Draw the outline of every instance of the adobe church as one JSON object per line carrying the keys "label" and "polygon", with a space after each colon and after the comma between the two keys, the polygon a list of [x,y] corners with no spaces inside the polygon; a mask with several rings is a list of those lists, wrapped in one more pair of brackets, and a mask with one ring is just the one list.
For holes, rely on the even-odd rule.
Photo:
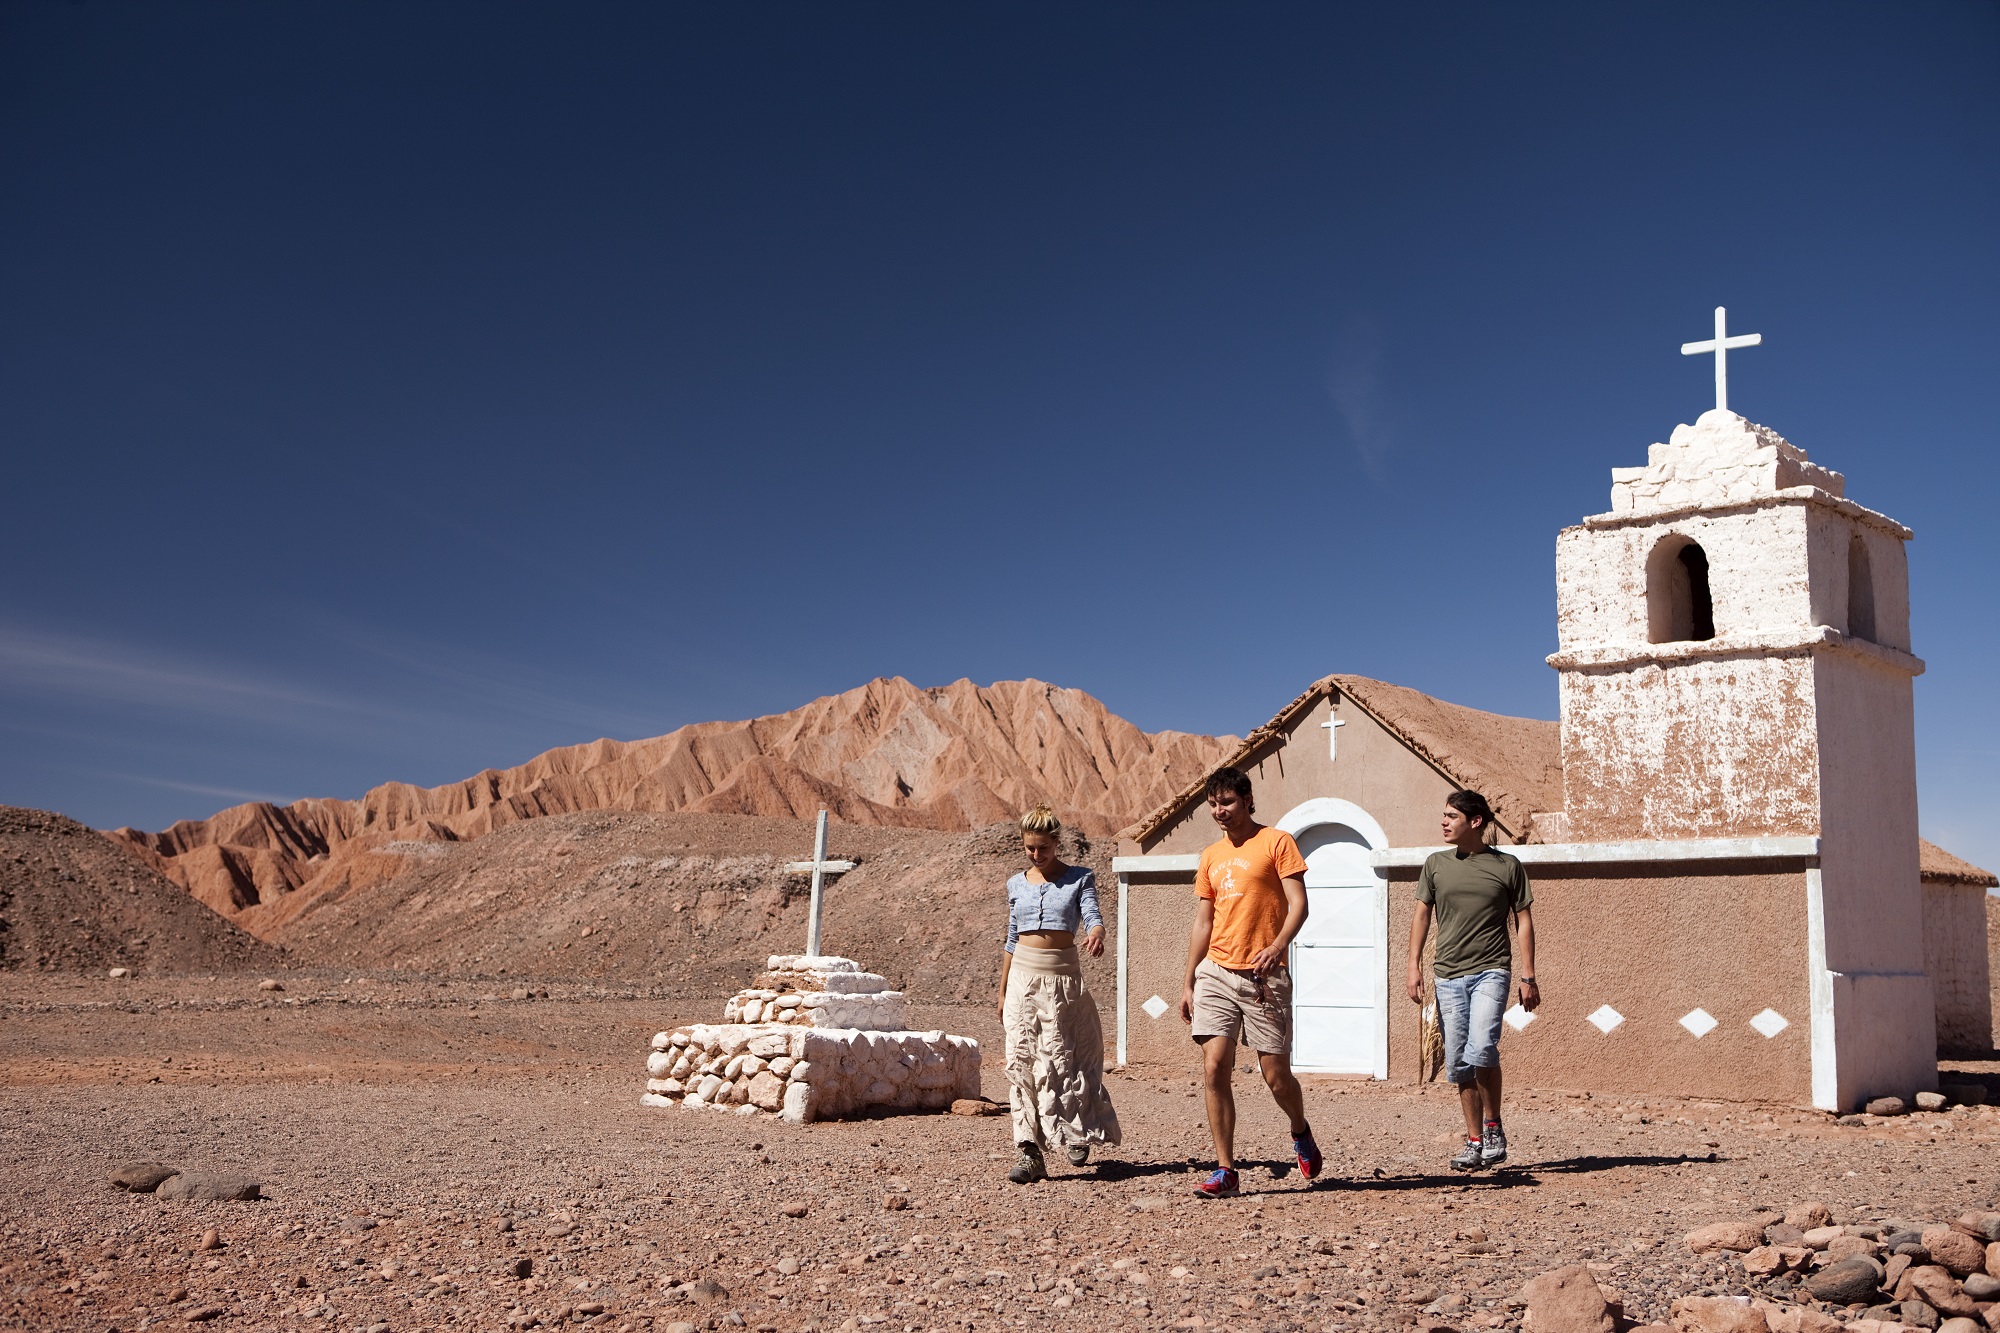
{"label": "adobe church", "polygon": [[[1846,1111],[1870,1097],[1935,1088],[1937,1053],[1992,1046],[1984,897],[1996,878],[1919,839],[1914,753],[1908,588],[1905,527],[1844,497],[1843,479],[1776,434],[1720,407],[1651,448],[1647,467],[1614,469],[1611,507],[1557,537],[1559,723],[1486,714],[1371,679],[1334,675],[1318,681],[1247,738],[1233,762],[1253,776],[1258,819],[1293,834],[1308,860],[1309,919],[1292,952],[1297,1069],[1399,1080],[1418,1077],[1419,1012],[1402,987],[1416,873],[1437,841],[1443,797],[1461,786],[1484,792],[1497,812],[1497,838],[1525,863],[1534,884],[1540,1010],[1510,1009],[1502,1050],[1510,1084],[1765,1099]],[[1197,785],[1122,834],[1118,860],[1117,1049],[1120,1061],[1191,1059],[1178,1007],[1198,852],[1217,835]]]}

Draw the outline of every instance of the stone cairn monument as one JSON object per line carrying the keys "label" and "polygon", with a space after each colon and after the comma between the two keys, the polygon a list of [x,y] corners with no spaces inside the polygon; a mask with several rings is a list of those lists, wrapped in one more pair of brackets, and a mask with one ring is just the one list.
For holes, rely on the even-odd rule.
{"label": "stone cairn monument", "polygon": [[654,1035],[642,1105],[713,1109],[745,1115],[774,1112],[790,1124],[852,1116],[877,1108],[892,1110],[947,1110],[955,1099],[980,1097],[980,1047],[975,1040],[938,1031],[908,1031],[903,995],[849,958],[809,955],[771,955],[765,973],[726,1003],[721,1024],[698,1023]]}

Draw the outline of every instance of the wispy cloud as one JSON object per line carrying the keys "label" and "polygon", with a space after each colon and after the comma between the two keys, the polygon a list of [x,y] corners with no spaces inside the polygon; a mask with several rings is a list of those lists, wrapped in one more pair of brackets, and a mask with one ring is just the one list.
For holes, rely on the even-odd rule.
{"label": "wispy cloud", "polygon": [[0,624],[0,693],[30,694],[106,704],[233,717],[260,717],[345,714],[384,717],[386,710],[358,701],[210,663],[189,660],[153,646],[42,631],[11,624]]}
{"label": "wispy cloud", "polygon": [[1329,361],[1326,386],[1346,428],[1346,432],[1365,473],[1378,482],[1385,479],[1387,461],[1395,446],[1394,432],[1389,421],[1383,383],[1382,333],[1373,321],[1359,315],[1346,320]]}
{"label": "wispy cloud", "polygon": [[251,802],[264,802],[275,805],[289,805],[293,798],[273,793],[202,784],[127,773],[103,773],[102,777],[168,790],[220,798],[240,803]]}

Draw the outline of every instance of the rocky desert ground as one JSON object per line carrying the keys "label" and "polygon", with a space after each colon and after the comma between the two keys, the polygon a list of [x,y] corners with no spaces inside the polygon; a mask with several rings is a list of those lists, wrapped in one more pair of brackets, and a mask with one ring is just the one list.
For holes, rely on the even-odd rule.
{"label": "rocky desert ground", "polygon": [[[1250,1073],[1240,1076],[1245,1195],[1213,1203],[1190,1193],[1210,1161],[1194,1058],[1108,1073],[1127,1140],[1088,1167],[1017,1188],[1004,1116],[932,1114],[791,1126],[770,1118],[639,1106],[653,1033],[719,1017],[723,1000],[804,939],[806,820],[709,808],[541,809],[591,799],[654,801],[617,785],[620,757],[585,746],[565,760],[428,793],[382,788],[362,802],[232,812],[145,843],[36,811],[0,811],[0,1327],[36,1329],[453,1330],[541,1327],[842,1333],[1042,1328],[1606,1332],[1663,1322],[1688,1333],[2000,1333],[2000,1108],[2000,1062],[1953,1063],[1954,1105],[1838,1120],[1798,1106],[1613,1096],[1578,1069],[1574,1088],[1511,1097],[1509,1167],[1469,1177],[1447,1171],[1458,1115],[1447,1089],[1309,1078],[1307,1100],[1328,1164],[1310,1185],[1286,1161],[1284,1127]],[[1005,1100],[993,1005],[1005,878],[1018,864],[1011,826],[954,827],[987,796],[927,807],[943,827],[908,827],[887,780],[869,820],[836,823],[831,853],[860,863],[827,892],[826,946],[883,973],[911,997],[912,1020],[985,1043],[984,1097]],[[1129,735],[1082,717],[1042,770],[1080,787],[1165,784],[1213,738]],[[994,699],[882,696],[866,765],[899,780],[919,752],[949,777],[957,741],[910,749],[890,714],[1025,743]],[[776,735],[737,730],[680,738],[686,764],[743,779],[775,754],[808,769],[815,713]],[[1108,873],[1111,841],[1091,827],[1066,837],[1065,856]],[[1101,733],[1136,767],[1077,765]],[[1100,998],[1113,991],[1110,955],[1084,969]]]}
{"label": "rocky desert ground", "polygon": [[[1845,1123],[1785,1106],[1535,1092],[1514,1099],[1510,1168],[1466,1178],[1444,1170],[1456,1111],[1443,1091],[1313,1079],[1307,1096],[1328,1169],[1310,1188],[1283,1159],[1283,1123],[1244,1076],[1245,1195],[1211,1203],[1189,1193],[1207,1153],[1192,1060],[1110,1075],[1128,1139],[1104,1160],[1026,1188],[1009,1185],[1005,1118],[933,1115],[810,1125],[638,1106],[647,1037],[666,1023],[709,1016],[713,996],[666,996],[651,987],[293,970],[191,977],[8,976],[0,1009],[0,1321],[17,1328],[435,1329],[586,1325],[624,1329],[1317,1328],[1519,1328],[1529,1279],[1577,1263],[1621,1302],[1592,1326],[1670,1320],[1678,1297],[1748,1294],[1799,1311],[1797,1276],[1750,1273],[1737,1250],[1692,1251],[1688,1233],[1724,1221],[1758,1232],[1818,1203],[1855,1253],[1886,1253],[1881,1241],[2000,1204],[2000,1109],[1962,1108]],[[113,1177],[142,1162],[177,1169],[196,1186],[257,1181],[258,1201],[178,1199],[114,1188]],[[998,1024],[986,1004],[927,1005],[916,1020],[993,1042]],[[1993,1087],[1999,1065],[1954,1074]],[[984,1093],[1004,1097],[997,1067],[987,1066]]]}

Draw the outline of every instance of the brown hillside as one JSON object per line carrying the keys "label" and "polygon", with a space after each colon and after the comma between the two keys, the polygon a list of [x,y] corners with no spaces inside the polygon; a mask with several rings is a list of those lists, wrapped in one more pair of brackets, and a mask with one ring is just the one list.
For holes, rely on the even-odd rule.
{"label": "brown hillside", "polygon": [[196,901],[121,844],[62,815],[0,805],[0,968],[91,969],[119,966],[155,972],[218,971],[273,966],[282,955]]}
{"label": "brown hillside", "polygon": [[523,821],[596,810],[806,817],[824,806],[843,824],[964,831],[1007,818],[1037,800],[1049,800],[1080,832],[1106,836],[1206,771],[1237,745],[1235,738],[1142,732],[1087,694],[1030,680],[978,687],[967,681],[927,691],[894,677],[818,700],[792,712],[747,721],[695,724],[656,738],[630,742],[606,740],[547,752],[526,764],[433,789],[386,783],[357,800],[308,799],[283,807],[253,802],[152,834],[124,828],[115,833],[205,904],[267,934],[324,893],[350,893],[398,867],[373,853],[391,843],[466,841]]}
{"label": "brown hillside", "polygon": [[[810,822],[753,817],[604,811],[521,822],[473,842],[400,842],[369,854],[376,866],[354,886],[282,899],[270,906],[299,908],[283,920],[265,917],[256,928],[284,943],[301,966],[399,970],[421,974],[668,982],[676,993],[720,997],[748,983],[772,952],[798,952],[805,947],[808,879],[782,868],[810,847]],[[848,825],[833,828],[829,851],[861,864],[826,890],[823,948],[856,957],[923,1000],[982,1000],[994,991],[1005,920],[1005,880],[1023,865],[1012,821],[969,833]],[[1111,841],[1065,833],[1065,856],[1096,871],[1108,886]],[[1112,985],[1109,953],[1085,963],[1093,986]],[[1101,894],[1108,927],[1115,929],[1115,884]]]}

